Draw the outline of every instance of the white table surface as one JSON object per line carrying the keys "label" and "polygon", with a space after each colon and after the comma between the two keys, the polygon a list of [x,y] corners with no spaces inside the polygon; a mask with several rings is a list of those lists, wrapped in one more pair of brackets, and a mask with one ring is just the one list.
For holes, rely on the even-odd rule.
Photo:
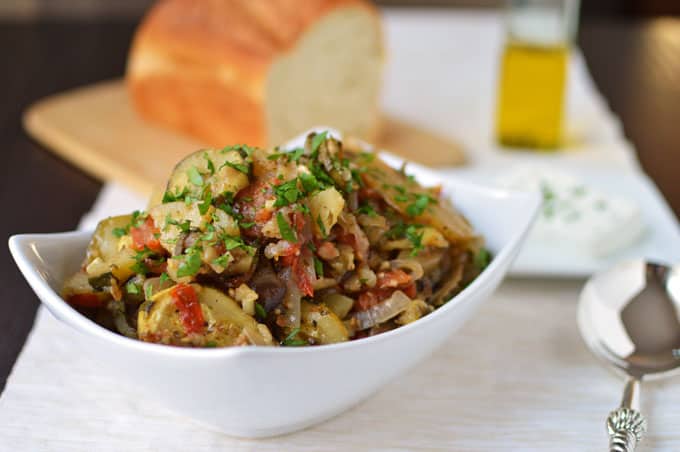
{"label": "white table surface", "polygon": [[[480,312],[429,359],[360,405],[330,421],[291,435],[256,441],[236,439],[205,428],[146,399],[143,394],[105,375],[96,364],[80,356],[78,343],[83,337],[67,329],[41,308],[33,330],[0,398],[0,450],[5,451],[290,451],[439,450],[462,451],[601,451],[606,449],[605,417],[620,402],[622,379],[604,370],[584,348],[575,325],[576,303],[582,281],[512,279],[505,281]],[[498,15],[488,13],[440,11],[387,11],[385,26],[389,59],[383,104],[388,112],[462,140],[476,164],[518,158],[493,146],[491,126],[501,28]],[[569,152],[550,159],[554,161],[575,160],[634,170],[637,166],[629,144],[623,139],[619,125],[594,88],[578,53],[571,68],[570,95],[570,129],[582,140]],[[642,410],[649,416],[649,435],[639,450],[680,451],[680,393],[677,380],[644,385]],[[144,202],[118,186],[106,186],[90,218],[132,210]]]}

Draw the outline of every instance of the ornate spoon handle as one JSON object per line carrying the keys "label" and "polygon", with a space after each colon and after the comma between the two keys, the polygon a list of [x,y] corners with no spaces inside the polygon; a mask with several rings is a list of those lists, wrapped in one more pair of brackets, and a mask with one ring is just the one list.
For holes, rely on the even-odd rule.
{"label": "ornate spoon handle", "polygon": [[610,413],[607,422],[607,428],[610,439],[610,452],[633,452],[640,441],[647,428],[645,417],[636,409],[639,407],[639,380],[635,378],[630,378],[627,383],[625,388],[624,395],[621,405],[618,409]]}

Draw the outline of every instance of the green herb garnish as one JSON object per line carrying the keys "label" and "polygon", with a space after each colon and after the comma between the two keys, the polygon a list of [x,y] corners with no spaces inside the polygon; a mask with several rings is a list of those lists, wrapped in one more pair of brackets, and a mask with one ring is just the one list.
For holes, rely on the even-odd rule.
{"label": "green herb garnish", "polygon": [[126,285],[125,288],[127,293],[130,294],[139,294],[140,292],[139,287],[133,281],[129,281]]}
{"label": "green herb garnish", "polygon": [[315,271],[318,278],[319,277],[323,277],[324,275],[323,266],[323,262],[315,256],[313,258]]}
{"label": "green herb garnish", "polygon": [[316,222],[319,228],[319,230],[321,233],[322,238],[326,238],[328,234],[327,233],[325,226],[322,220],[321,219],[320,215],[316,217]]}
{"label": "green herb garnish", "polygon": [[301,339],[297,338],[300,328],[294,328],[286,337],[281,343],[281,345],[288,346],[301,346],[308,345],[308,342]]}
{"label": "green herb garnish", "polygon": [[274,204],[275,207],[280,207],[288,205],[293,203],[303,196],[303,193],[299,190],[297,185],[298,179],[296,178],[288,181],[284,183],[274,187],[274,193],[276,194],[277,198]]}
{"label": "green herb garnish", "polygon": [[153,289],[151,285],[152,284],[146,284],[148,285],[144,286],[145,295],[145,299],[149,300],[150,299],[152,298],[153,294]]}
{"label": "green herb garnish", "polygon": [[406,211],[409,216],[414,217],[421,215],[425,210],[430,203],[436,203],[436,199],[429,195],[425,194],[418,194],[416,198],[415,202],[407,206]]}
{"label": "green herb garnish", "polygon": [[480,271],[484,270],[489,264],[491,260],[491,255],[488,250],[484,248],[480,248],[474,256],[473,263]]}
{"label": "green herb garnish", "polygon": [[377,216],[377,211],[371,205],[366,203],[367,204],[362,204],[357,210],[356,212],[360,214],[365,214],[371,217],[373,217]]}
{"label": "green herb garnish", "polygon": [[198,186],[202,186],[204,182],[202,177],[198,170],[195,166],[192,166],[187,172],[188,177],[190,182],[195,185]]}
{"label": "green herb garnish", "polygon": [[250,165],[246,164],[229,162],[230,161],[225,161],[221,167],[220,168],[227,166],[247,175],[250,174]]}
{"label": "green herb garnish", "polygon": [[266,319],[267,315],[267,313],[264,307],[259,303],[255,303],[255,312],[257,317],[262,320]]}
{"label": "green herb garnish", "polygon": [[178,268],[177,275],[179,277],[192,276],[196,274],[200,270],[201,264],[201,260],[200,253],[195,248],[190,248],[187,253],[183,257],[183,259]]}
{"label": "green herb garnish", "polygon": [[328,131],[323,132],[315,135],[312,140],[311,145],[313,154],[318,152],[318,149],[322,142],[323,143],[326,139]]}
{"label": "green herb garnish", "polygon": [[215,173],[215,169],[214,165],[212,161],[209,157],[207,152],[206,151],[203,155],[203,156],[207,162],[207,167],[211,175],[214,175]]}
{"label": "green herb garnish", "polygon": [[293,243],[297,242],[297,238],[295,233],[292,229],[289,224],[286,220],[281,212],[277,212],[276,218],[280,233],[283,239],[289,242]]}

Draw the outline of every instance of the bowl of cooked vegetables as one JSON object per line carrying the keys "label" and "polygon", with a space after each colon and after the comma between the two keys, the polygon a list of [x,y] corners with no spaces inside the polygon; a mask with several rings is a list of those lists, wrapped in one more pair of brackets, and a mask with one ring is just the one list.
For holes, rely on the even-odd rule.
{"label": "bowl of cooked vegetables", "polygon": [[163,190],[150,200],[147,210],[101,220],[95,231],[13,236],[9,247],[23,274],[52,314],[83,334],[82,346],[97,360],[174,409],[235,436],[258,437],[286,433],[320,422],[359,402],[434,350],[475,311],[498,285],[518,251],[540,204],[539,196],[488,189],[452,180],[444,182],[428,169],[388,165],[378,154],[324,132],[311,132],[298,147],[267,150],[241,145],[197,151],[177,164]]}

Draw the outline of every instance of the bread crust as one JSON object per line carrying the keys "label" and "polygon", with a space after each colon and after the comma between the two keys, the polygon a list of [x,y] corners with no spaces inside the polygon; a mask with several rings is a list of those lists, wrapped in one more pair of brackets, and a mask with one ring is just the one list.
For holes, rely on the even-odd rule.
{"label": "bread crust", "polygon": [[340,8],[357,6],[371,12],[379,28],[378,12],[372,4],[364,0],[160,0],[148,12],[135,34],[128,60],[126,81],[134,106],[144,119],[188,134],[211,146],[245,142],[252,145],[266,146],[265,97],[266,80],[269,68],[274,61],[292,48],[307,29],[323,16]]}

